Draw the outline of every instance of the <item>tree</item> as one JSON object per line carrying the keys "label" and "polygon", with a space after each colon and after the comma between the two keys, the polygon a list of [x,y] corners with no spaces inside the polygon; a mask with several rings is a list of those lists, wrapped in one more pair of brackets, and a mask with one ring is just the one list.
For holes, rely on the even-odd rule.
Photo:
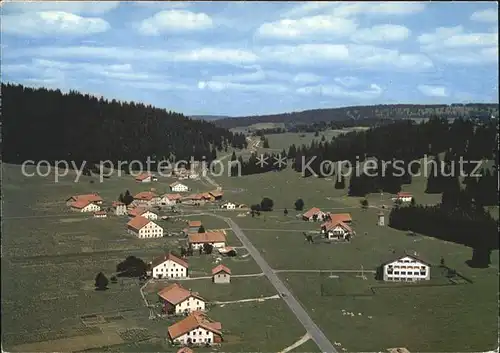
{"label": "tree", "polygon": [[127,189],[123,197],[123,203],[128,206],[129,205],[134,201],[134,199],[132,195],[130,193]]}
{"label": "tree", "polygon": [[263,148],[270,148],[268,139],[266,137],[263,142]]}
{"label": "tree", "polygon": [[108,281],[107,277],[101,272],[99,272],[96,277],[95,280],[95,284],[96,290],[105,290],[107,289]]}
{"label": "tree", "polygon": [[369,207],[368,206],[369,204],[367,199],[362,199],[364,200],[360,200],[361,207],[365,209]]}
{"label": "tree", "polygon": [[181,257],[185,257],[187,255],[187,251],[185,247],[181,246],[180,249],[180,251]]}
{"label": "tree", "polygon": [[304,208],[304,201],[300,198],[296,200],[294,206],[295,206],[295,210],[300,211],[302,211]]}
{"label": "tree", "polygon": [[204,244],[203,245],[203,252],[206,254],[211,254],[213,250],[213,245],[209,244],[210,243],[206,243]]}
{"label": "tree", "polygon": [[257,212],[255,211],[260,211],[261,209],[261,205],[259,204],[253,204],[255,205],[251,205],[250,208],[252,211]]}
{"label": "tree", "polygon": [[198,230],[198,233],[205,233],[205,229],[203,225],[201,225]]}
{"label": "tree", "polygon": [[445,259],[442,257],[441,256],[440,262],[440,266],[443,267],[445,266]]}
{"label": "tree", "polygon": [[410,204],[413,208],[416,204],[416,202],[414,197],[412,197],[411,200]]}
{"label": "tree", "polygon": [[118,201],[122,203],[124,203],[124,197],[123,193],[120,193],[119,198],[118,196]]}
{"label": "tree", "polygon": [[264,198],[263,198],[260,204],[262,212],[263,211],[272,211],[273,209],[274,203],[272,199],[266,197]]}
{"label": "tree", "polygon": [[128,256],[125,260],[117,265],[116,271],[119,277],[140,277],[146,273],[147,267],[146,263],[141,259],[134,256]]}
{"label": "tree", "polygon": [[111,283],[112,283],[116,284],[118,281],[118,280],[116,276],[112,276],[110,279]]}
{"label": "tree", "polygon": [[202,255],[203,253],[203,247],[199,247],[198,251],[199,249],[199,255]]}
{"label": "tree", "polygon": [[287,216],[288,215],[288,211],[285,207],[284,211],[284,215]]}

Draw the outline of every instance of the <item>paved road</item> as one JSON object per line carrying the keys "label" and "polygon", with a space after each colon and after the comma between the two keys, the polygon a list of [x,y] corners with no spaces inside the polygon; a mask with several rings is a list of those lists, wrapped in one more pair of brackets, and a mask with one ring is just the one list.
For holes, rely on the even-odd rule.
{"label": "paved road", "polygon": [[336,353],[338,352],[332,344],[310,317],[298,301],[293,296],[289,290],[274,272],[258,251],[252,244],[237,224],[229,218],[222,217],[217,215],[212,216],[222,219],[229,225],[230,225],[236,235],[260,267],[265,275],[273,285],[279,293],[286,294],[283,299],[290,308],[297,318],[302,324],[314,342],[315,342],[322,352],[327,353]]}

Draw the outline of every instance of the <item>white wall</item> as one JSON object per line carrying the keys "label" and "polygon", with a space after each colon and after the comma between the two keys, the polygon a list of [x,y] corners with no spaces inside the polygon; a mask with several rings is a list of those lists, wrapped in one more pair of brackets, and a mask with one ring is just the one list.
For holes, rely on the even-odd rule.
{"label": "white wall", "polygon": [[187,268],[180,265],[171,260],[168,260],[160,264],[153,268],[152,273],[152,278],[160,278],[159,274],[162,278],[182,278],[187,277]]}
{"label": "white wall", "polygon": [[[219,242],[215,243],[209,243],[215,248],[220,248],[225,247],[225,242]],[[198,249],[203,247],[204,243],[191,243],[193,249],[198,250]]]}
{"label": "white wall", "polygon": [[[383,270],[383,274],[384,280],[388,281],[413,280],[430,280],[430,267],[427,265],[420,262],[409,257],[405,257],[403,258],[388,264],[384,265]],[[420,274],[420,269],[425,267],[425,274]],[[392,265],[393,274],[389,274],[388,270]],[[410,267],[415,267],[411,269],[400,267]]]}
{"label": "white wall", "polygon": [[187,311],[187,312],[200,311],[205,311],[206,306],[204,301],[197,298],[191,297],[189,297],[184,301],[180,303],[175,306],[175,311],[177,314],[181,314]]}
{"label": "white wall", "polygon": [[212,332],[204,329],[200,327],[196,328],[196,329],[189,332],[188,333],[177,338],[173,341],[179,343],[186,344],[188,343],[188,339],[191,338],[191,342],[196,345],[196,344],[200,344],[213,343],[214,339],[214,336]]}

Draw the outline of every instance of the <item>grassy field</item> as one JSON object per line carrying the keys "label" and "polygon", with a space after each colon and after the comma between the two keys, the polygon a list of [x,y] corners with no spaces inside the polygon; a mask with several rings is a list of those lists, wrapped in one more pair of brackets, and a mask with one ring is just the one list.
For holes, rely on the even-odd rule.
{"label": "grassy field", "polygon": [[[148,319],[149,313],[140,295],[138,281],[134,279],[119,279],[119,283],[111,284],[106,292],[94,291],[94,278],[100,270],[109,277],[114,274],[117,264],[132,254],[147,261],[165,251],[178,249],[186,240],[181,237],[167,237],[159,239],[139,240],[125,232],[126,217],[110,217],[106,219],[97,219],[68,211],[64,201],[72,194],[98,192],[108,201],[114,200],[119,193],[128,188],[133,194],[145,188],[127,177],[110,179],[103,183],[89,183],[90,177],[82,177],[79,183],[74,183],[69,176],[56,184],[48,177],[22,178],[19,166],[3,165],[3,199],[4,203],[2,249],[2,339],[4,348],[9,351],[54,351],[103,350],[99,347],[109,346],[118,351],[158,351],[176,351],[174,347],[168,348],[164,342],[168,322]],[[267,346],[290,345],[300,333],[300,326],[282,304],[275,300],[273,304],[259,303],[231,304],[226,307],[215,307],[223,323],[232,332],[236,332],[231,346],[237,351],[246,351],[250,345],[257,350],[265,350]],[[191,283],[201,291],[210,290],[206,296],[223,301],[228,298],[243,299],[254,296],[275,294],[266,279],[258,278],[236,279],[228,287],[212,288],[208,282]],[[259,268],[244,249],[238,249],[239,257],[225,258],[221,261],[232,269],[233,274],[260,273]],[[208,275],[216,263],[214,255],[195,255],[189,259],[191,274],[200,276]],[[224,222],[209,216],[196,216],[207,229],[222,229],[228,226]],[[182,219],[195,218],[179,216],[179,221],[159,221],[166,229],[180,230],[186,226]],[[241,329],[239,313],[246,315],[245,311],[251,311],[256,329],[250,333],[249,322]],[[245,332],[249,339],[269,331],[271,326],[277,333],[268,340],[248,341],[238,333]],[[241,245],[229,230],[228,239],[229,245]],[[286,336],[287,327],[295,325],[296,329]],[[280,316],[285,321],[278,325]]]}

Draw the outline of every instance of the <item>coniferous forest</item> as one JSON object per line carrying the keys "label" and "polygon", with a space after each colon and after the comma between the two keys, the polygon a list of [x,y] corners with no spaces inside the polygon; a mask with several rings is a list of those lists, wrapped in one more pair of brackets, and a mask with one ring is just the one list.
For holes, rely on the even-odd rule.
{"label": "coniferous forest", "polygon": [[97,163],[102,160],[121,161],[139,160],[144,162],[148,157],[157,161],[174,156],[176,160],[188,160],[192,157],[196,160],[201,160],[204,156],[207,161],[215,159],[218,151],[222,151],[229,146],[240,148],[246,147],[246,140],[244,134],[234,134],[226,129],[217,127],[212,123],[199,120],[191,120],[181,114],[132,102],[110,101],[74,91],[64,94],[57,90],[37,89],[25,87],[21,85],[2,84],[3,146],[3,161],[9,163],[21,163],[26,160],[47,161],[65,160],[80,163],[84,161]]}

